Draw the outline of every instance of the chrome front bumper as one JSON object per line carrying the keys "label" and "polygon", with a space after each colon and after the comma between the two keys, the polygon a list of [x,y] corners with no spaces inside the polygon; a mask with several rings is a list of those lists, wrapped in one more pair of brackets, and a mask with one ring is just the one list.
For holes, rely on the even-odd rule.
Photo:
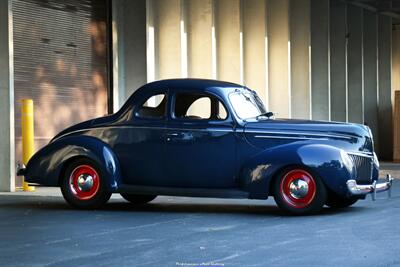
{"label": "chrome front bumper", "polygon": [[384,191],[388,191],[388,195],[390,198],[391,194],[391,190],[393,179],[389,174],[386,177],[386,181],[381,183],[377,183],[377,181],[375,181],[371,184],[363,185],[358,185],[356,181],[357,180],[348,180],[346,183],[348,189],[352,195],[361,195],[372,194],[372,199],[375,200],[376,198],[376,193],[379,193]]}

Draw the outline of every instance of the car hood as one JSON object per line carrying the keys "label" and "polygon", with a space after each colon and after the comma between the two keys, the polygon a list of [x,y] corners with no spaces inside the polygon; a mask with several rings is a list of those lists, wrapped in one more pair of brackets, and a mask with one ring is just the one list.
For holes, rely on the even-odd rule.
{"label": "car hood", "polygon": [[299,141],[308,141],[328,143],[345,149],[360,152],[373,152],[373,142],[370,130],[367,126],[359,124],[351,123],[306,120],[288,119],[268,119],[266,120],[258,120],[248,121],[245,125],[245,134],[248,141],[252,144],[259,147],[266,148],[270,146],[274,143],[285,143]]}

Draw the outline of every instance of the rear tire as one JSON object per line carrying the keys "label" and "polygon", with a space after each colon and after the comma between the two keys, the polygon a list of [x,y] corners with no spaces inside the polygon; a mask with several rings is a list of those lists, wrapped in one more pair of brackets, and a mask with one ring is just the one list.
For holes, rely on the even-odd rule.
{"label": "rear tire", "polygon": [[126,200],[136,205],[145,204],[155,199],[158,196],[150,195],[141,195],[133,194],[121,193],[120,195]]}
{"label": "rear tire", "polygon": [[101,169],[95,161],[85,158],[81,158],[74,161],[68,165],[63,175],[61,186],[61,191],[64,198],[71,206],[81,209],[95,209],[100,207],[110,199],[111,193],[107,191],[105,179]]}
{"label": "rear tire", "polygon": [[327,192],[325,187],[320,178],[304,168],[296,166],[285,168],[278,176],[275,181],[273,189],[275,201],[280,208],[286,212],[295,215],[302,215],[315,213],[321,210],[327,199]]}

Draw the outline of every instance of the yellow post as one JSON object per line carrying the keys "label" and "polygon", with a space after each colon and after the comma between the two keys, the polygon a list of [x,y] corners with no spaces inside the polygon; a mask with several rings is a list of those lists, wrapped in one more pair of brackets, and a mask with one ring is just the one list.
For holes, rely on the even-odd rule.
{"label": "yellow post", "polygon": [[[34,153],[34,132],[33,99],[23,99],[22,102],[22,140],[23,160],[23,164],[26,165],[31,157]],[[35,191],[35,186],[29,186],[28,182],[23,181],[23,191]]]}

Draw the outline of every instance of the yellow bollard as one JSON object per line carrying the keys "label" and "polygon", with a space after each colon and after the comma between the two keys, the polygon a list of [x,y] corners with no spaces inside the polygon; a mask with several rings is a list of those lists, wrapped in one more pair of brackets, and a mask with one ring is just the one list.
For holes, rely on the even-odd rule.
{"label": "yellow bollard", "polygon": [[[26,165],[31,157],[34,153],[34,126],[33,99],[23,99],[22,102],[22,140],[23,160],[23,164]],[[29,184],[23,180],[23,191],[35,191],[35,186],[29,186]]]}

